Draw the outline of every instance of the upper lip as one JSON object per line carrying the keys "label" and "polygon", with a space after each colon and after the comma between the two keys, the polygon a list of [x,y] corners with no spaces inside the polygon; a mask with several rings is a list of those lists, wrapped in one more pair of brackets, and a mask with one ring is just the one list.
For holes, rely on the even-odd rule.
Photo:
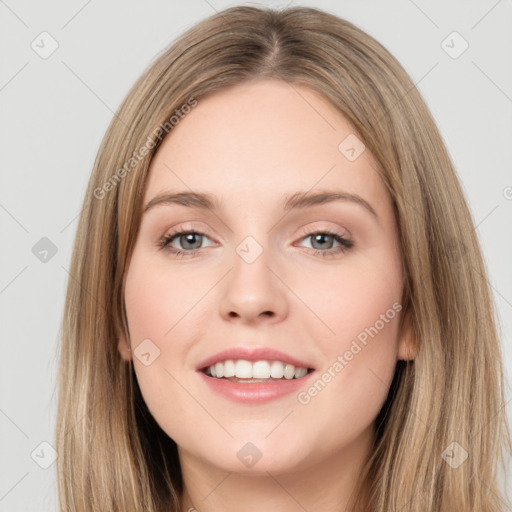
{"label": "upper lip", "polygon": [[245,360],[249,361],[272,360],[276,360],[293,365],[296,367],[313,368],[311,364],[273,348],[265,347],[254,347],[240,346],[226,349],[211,356],[205,359],[196,366],[196,370],[202,370],[218,362],[222,362],[228,360]]}

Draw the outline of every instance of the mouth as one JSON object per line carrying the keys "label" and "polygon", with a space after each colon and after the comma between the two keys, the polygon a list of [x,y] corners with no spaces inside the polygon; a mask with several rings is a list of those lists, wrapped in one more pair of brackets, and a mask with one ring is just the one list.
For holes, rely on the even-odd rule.
{"label": "mouth", "polygon": [[227,359],[204,367],[199,370],[204,374],[213,379],[228,381],[236,383],[265,383],[279,381],[301,380],[315,370],[309,367],[296,365],[279,360],[269,360],[265,359],[253,361],[245,359]]}
{"label": "mouth", "polygon": [[307,384],[316,370],[311,363],[270,347],[239,345],[222,351],[205,359],[194,368],[210,390],[226,399],[237,403],[257,405],[280,399],[295,393]]}

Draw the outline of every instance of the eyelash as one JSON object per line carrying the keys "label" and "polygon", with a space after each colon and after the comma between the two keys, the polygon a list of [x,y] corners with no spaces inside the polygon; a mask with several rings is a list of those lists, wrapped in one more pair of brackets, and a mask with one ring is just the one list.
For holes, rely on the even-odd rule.
{"label": "eyelash", "polygon": [[[302,236],[301,240],[312,236],[322,234],[332,236],[337,243],[341,244],[337,247],[324,251],[316,249],[310,248],[314,255],[318,255],[322,257],[332,257],[345,252],[353,247],[354,243],[337,231],[331,230],[320,230],[306,233]],[[167,250],[173,254],[177,258],[198,256],[200,249],[186,251],[169,247],[170,243],[179,236],[187,234],[195,234],[205,236],[205,234],[197,231],[184,229],[180,229],[164,236],[159,240],[158,245],[161,249]]]}

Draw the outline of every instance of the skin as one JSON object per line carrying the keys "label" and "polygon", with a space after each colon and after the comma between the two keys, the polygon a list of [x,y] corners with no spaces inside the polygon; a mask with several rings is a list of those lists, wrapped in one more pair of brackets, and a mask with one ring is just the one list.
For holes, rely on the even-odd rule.
{"label": "skin", "polygon": [[[207,357],[234,345],[271,346],[310,363],[319,376],[347,351],[356,337],[402,299],[403,285],[397,229],[390,197],[368,149],[352,162],[337,147],[354,129],[334,107],[308,88],[265,79],[237,86],[201,99],[164,140],[152,161],[144,204],[165,191],[206,192],[216,195],[221,205],[217,213],[175,204],[162,204],[145,212],[125,278],[125,301],[131,337],[119,337],[119,352],[126,361],[132,358],[138,381],[148,408],[164,431],[177,442],[186,491],[181,502],[185,511],[194,506],[199,512],[242,510],[349,510],[349,501],[363,463],[369,455],[374,437],[373,423],[387,395],[397,360],[414,357],[412,334],[407,328],[399,332],[399,312],[307,404],[300,403],[295,392],[264,404],[239,404],[213,392],[201,379],[194,367]],[[283,212],[284,195],[309,191],[343,191],[360,196],[372,206],[377,217],[355,201],[339,201]],[[178,227],[206,235],[192,240],[177,236],[170,246],[197,255],[180,258],[157,243]],[[353,242],[353,247],[328,257],[312,252],[334,250],[341,245],[329,236],[319,245],[311,234],[334,229]],[[264,250],[254,262],[248,264],[235,249],[248,236],[252,236]],[[132,353],[148,337],[161,354],[147,367]],[[248,469],[236,454],[249,441],[261,451],[261,459]]]}

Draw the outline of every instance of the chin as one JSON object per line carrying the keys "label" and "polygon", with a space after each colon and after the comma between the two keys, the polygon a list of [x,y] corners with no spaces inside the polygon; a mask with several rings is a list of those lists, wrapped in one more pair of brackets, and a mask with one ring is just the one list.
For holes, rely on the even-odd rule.
{"label": "chin", "polygon": [[204,445],[199,453],[194,449],[195,456],[202,459],[209,464],[223,471],[256,476],[268,476],[268,473],[275,474],[294,472],[304,468],[308,461],[304,457],[306,447],[300,447],[293,441],[286,442],[284,438],[272,440],[266,439],[261,434],[254,436],[250,442],[251,436],[245,436],[244,440],[240,438],[230,439],[224,443],[217,443],[209,449]]}

